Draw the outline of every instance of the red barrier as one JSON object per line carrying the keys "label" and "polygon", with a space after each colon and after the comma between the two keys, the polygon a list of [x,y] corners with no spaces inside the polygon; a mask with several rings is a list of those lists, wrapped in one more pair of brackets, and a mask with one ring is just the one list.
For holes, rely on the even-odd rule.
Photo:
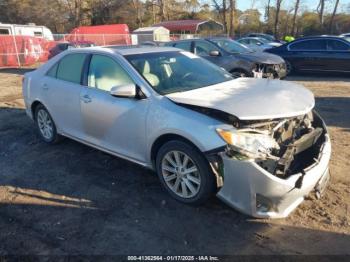
{"label": "red barrier", "polygon": [[81,26],[73,29],[69,35],[65,36],[65,40],[70,41],[88,41],[92,42],[96,45],[100,46],[107,45],[131,45],[131,40],[128,26],[125,24],[112,24],[110,25],[86,26]]}
{"label": "red barrier", "polygon": [[27,66],[32,65],[38,62],[43,62],[47,60],[48,56],[48,49],[55,45],[55,41],[50,41],[40,38],[29,36],[0,36],[0,67],[12,67]]}

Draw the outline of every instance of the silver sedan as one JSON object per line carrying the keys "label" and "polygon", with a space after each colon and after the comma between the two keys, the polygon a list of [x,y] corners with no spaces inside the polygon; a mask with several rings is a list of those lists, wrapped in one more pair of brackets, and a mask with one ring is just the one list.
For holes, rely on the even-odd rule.
{"label": "silver sedan", "polygon": [[330,142],[326,127],[320,116],[313,110],[314,98],[311,92],[298,85],[277,80],[240,78],[235,80],[223,69],[193,54],[173,48],[155,48],[151,47],[137,48],[95,48],[67,50],[34,71],[26,74],[23,83],[23,93],[27,113],[35,122],[40,136],[46,143],[56,143],[63,137],[67,137],[116,156],[124,158],[156,171],[163,186],[175,199],[188,204],[202,203],[214,194],[231,206],[247,214],[257,217],[286,217],[312,190],[321,195],[329,178],[328,165],[330,157]]}

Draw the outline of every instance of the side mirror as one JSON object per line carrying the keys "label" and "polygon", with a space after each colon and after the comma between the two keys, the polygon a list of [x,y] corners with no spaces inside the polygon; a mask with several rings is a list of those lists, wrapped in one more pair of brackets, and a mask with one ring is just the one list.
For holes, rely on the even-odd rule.
{"label": "side mirror", "polygon": [[135,98],[136,94],[136,88],[135,84],[123,84],[125,85],[120,85],[112,87],[110,91],[110,94],[113,96],[118,97]]}
{"label": "side mirror", "polygon": [[209,52],[209,55],[212,56],[220,56],[221,55],[219,51],[215,50],[213,50]]}

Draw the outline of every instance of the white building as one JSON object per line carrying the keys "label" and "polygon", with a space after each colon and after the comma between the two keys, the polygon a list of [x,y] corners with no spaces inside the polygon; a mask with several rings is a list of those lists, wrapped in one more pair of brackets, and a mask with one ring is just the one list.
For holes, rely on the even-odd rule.
{"label": "white building", "polygon": [[133,31],[133,34],[136,34],[138,39],[138,43],[140,44],[147,41],[158,41],[163,42],[170,41],[169,30],[164,27],[160,26],[156,27],[147,27],[139,28]]}
{"label": "white building", "polygon": [[46,39],[47,40],[54,40],[52,33],[47,27],[43,26],[38,26],[34,24],[21,25],[13,24],[6,24],[0,23],[0,36],[3,35],[15,35],[32,36]]}

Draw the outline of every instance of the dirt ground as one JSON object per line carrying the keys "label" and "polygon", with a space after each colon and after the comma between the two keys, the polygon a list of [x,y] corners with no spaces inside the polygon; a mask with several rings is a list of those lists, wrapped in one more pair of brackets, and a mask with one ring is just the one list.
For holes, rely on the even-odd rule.
{"label": "dirt ground", "polygon": [[21,93],[21,75],[27,70],[3,69],[0,73],[0,255],[17,254],[56,255],[69,254],[73,255],[154,254],[208,254],[212,255],[235,254],[350,254],[350,180],[349,176],[350,160],[350,78],[339,76],[295,76],[288,79],[301,83],[313,91],[316,97],[316,107],[328,124],[332,139],[331,182],[324,196],[318,201],[312,195],[286,219],[274,220],[263,220],[253,219],[239,213],[214,198],[204,205],[199,207],[186,206],[173,200],[161,187],[156,176],[151,172],[138,166],[67,139],[54,146],[47,145],[40,141],[35,131],[33,122],[25,115]]}

